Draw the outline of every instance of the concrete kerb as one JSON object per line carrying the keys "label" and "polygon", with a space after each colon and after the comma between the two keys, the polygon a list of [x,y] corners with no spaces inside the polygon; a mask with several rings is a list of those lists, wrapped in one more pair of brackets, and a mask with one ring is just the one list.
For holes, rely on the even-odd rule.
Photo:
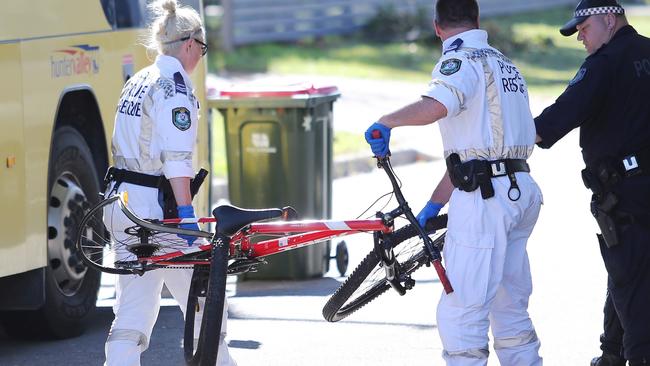
{"label": "concrete kerb", "polygon": [[[359,153],[355,154],[346,154],[334,158],[332,169],[332,178],[334,179],[351,176],[351,175],[369,172],[376,168],[376,160],[367,153]],[[393,166],[397,166],[410,164],[418,162],[426,162],[439,159],[416,149],[402,148],[391,151],[391,162]],[[219,177],[213,177],[212,182],[212,187],[213,197],[222,200],[228,200],[228,183],[227,178]]]}
{"label": "concrete kerb", "polygon": [[[349,176],[356,174],[369,172],[376,168],[376,161],[373,157],[369,157],[367,153],[361,154],[345,155],[335,158],[333,168],[333,179]],[[400,149],[391,151],[391,163],[395,166],[410,164],[417,162],[430,161],[437,159],[416,149]]]}

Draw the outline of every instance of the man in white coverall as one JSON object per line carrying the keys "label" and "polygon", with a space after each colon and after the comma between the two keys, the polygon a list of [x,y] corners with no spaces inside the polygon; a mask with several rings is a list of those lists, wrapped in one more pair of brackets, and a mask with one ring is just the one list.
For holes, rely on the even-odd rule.
{"label": "man in white coverall", "polygon": [[542,200],[541,192],[529,173],[529,168],[525,160],[532,154],[535,138],[535,128],[529,107],[526,83],[514,64],[506,57],[487,43],[487,32],[478,29],[478,5],[476,0],[437,0],[434,26],[443,43],[443,55],[433,70],[431,83],[420,100],[383,117],[366,131],[366,138],[376,156],[387,156],[391,128],[407,125],[424,125],[439,121],[448,169],[418,217],[422,226],[428,219],[437,215],[442,207],[449,202],[447,231],[443,255],[448,277],[455,291],[448,295],[443,294],[438,305],[437,322],[444,349],[443,356],[448,365],[486,365],[488,357],[488,328],[492,328],[495,350],[502,366],[537,366],[543,364],[538,352],[540,344],[527,310],[532,284],[526,245],[538,217]]}
{"label": "man in white coverall", "polygon": [[[152,24],[149,46],[158,52],[155,62],[137,73],[126,83],[117,106],[112,148],[115,167],[122,173],[108,188],[112,192],[129,191],[128,205],[139,217],[163,219],[163,210],[159,203],[158,180],[163,175],[169,180],[178,206],[178,218],[194,218],[189,178],[195,176],[192,164],[193,147],[196,140],[199,104],[194,94],[189,74],[194,70],[207,49],[201,18],[194,9],[179,6],[175,0],[159,0],[150,5],[156,16]],[[166,285],[185,314],[192,269],[158,269],[141,275],[119,275],[116,287],[117,296],[114,308],[115,317],[106,344],[106,366],[140,366],[140,354],[147,349],[152,331],[159,312],[161,289]],[[119,210],[108,207],[104,213],[104,221],[115,242],[125,241],[127,235],[123,229],[135,225]],[[237,365],[230,356],[225,341],[226,305],[224,311],[217,365]],[[193,245],[194,237],[181,236],[182,241],[185,246]],[[197,224],[185,224],[184,228],[198,229]],[[197,314],[196,321],[200,324],[201,314]],[[201,327],[197,324],[195,328],[195,336]]]}

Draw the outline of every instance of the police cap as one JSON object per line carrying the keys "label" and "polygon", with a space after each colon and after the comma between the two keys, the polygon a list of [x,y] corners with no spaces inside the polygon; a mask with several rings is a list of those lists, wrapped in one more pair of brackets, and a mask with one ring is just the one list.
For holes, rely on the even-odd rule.
{"label": "police cap", "polygon": [[582,0],[577,6],[574,13],[574,17],[560,29],[560,33],[565,36],[569,36],[577,32],[576,26],[582,23],[591,15],[612,13],[617,14],[624,14],[624,9],[618,4],[616,0]]}

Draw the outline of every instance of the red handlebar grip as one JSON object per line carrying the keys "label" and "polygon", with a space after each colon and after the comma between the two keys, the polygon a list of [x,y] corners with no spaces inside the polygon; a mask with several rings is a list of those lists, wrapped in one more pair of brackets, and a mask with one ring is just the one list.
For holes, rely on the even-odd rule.
{"label": "red handlebar grip", "polygon": [[454,291],[444,269],[440,260],[436,259],[432,261],[434,267],[442,284],[446,294],[449,294]]}
{"label": "red handlebar grip", "polygon": [[373,130],[371,133],[373,139],[377,139],[381,138],[382,134],[381,136],[381,131],[379,130]]}

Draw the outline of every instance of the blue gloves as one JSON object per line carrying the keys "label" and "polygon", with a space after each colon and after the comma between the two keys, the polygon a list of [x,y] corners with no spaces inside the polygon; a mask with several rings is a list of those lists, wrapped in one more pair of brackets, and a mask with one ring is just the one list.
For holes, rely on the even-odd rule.
{"label": "blue gloves", "polygon": [[[189,218],[195,218],[193,206],[189,205],[183,206],[177,206],[178,217],[182,219]],[[179,225],[179,228],[185,229],[196,230],[200,230],[200,229],[197,223],[185,223]],[[180,238],[187,241],[188,246],[192,246],[193,243],[196,239],[196,237],[187,235],[177,234]]]}
{"label": "blue gloves", "polygon": [[427,221],[431,218],[437,216],[439,212],[444,205],[439,203],[435,203],[428,200],[425,206],[416,217],[421,227],[424,228]]}
{"label": "blue gloves", "polygon": [[[371,147],[373,154],[378,157],[385,157],[390,153],[389,149],[389,145],[390,135],[391,129],[388,127],[378,122],[371,125],[365,132],[365,138],[368,143]],[[373,131],[378,130],[381,135],[378,137],[373,137]]]}

